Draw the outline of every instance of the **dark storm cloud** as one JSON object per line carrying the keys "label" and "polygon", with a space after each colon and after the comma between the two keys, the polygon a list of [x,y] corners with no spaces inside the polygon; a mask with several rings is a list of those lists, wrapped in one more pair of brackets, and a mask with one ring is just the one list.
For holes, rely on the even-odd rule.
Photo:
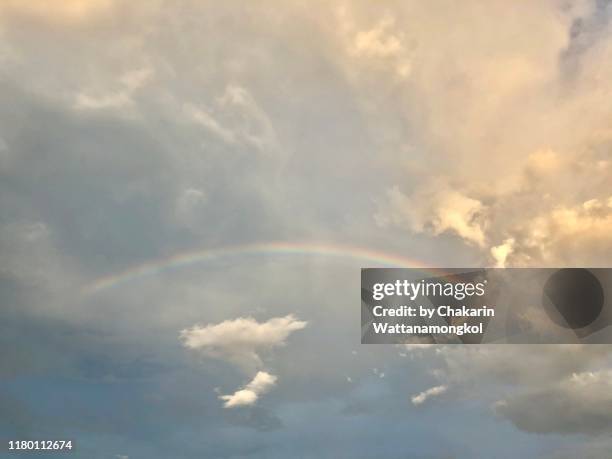
{"label": "dark storm cloud", "polygon": [[[197,243],[194,234],[200,235],[202,231],[212,240],[234,242],[244,238],[257,236],[258,230],[268,226],[266,218],[269,214],[259,192],[249,182],[250,171],[242,164],[220,161],[219,156],[208,152],[208,147],[197,146],[198,153],[192,166],[206,171],[195,181],[188,180],[188,174],[175,163],[181,161],[180,154],[158,142],[151,126],[141,121],[126,121],[103,113],[84,116],[35,98],[8,84],[0,92],[2,99],[0,117],[11,157],[2,171],[2,193],[5,210],[4,217],[42,221],[48,227],[59,250],[93,270],[109,270],[155,256],[162,250],[174,250],[188,243]],[[201,227],[190,230],[174,221],[175,207],[186,187],[202,186],[206,191],[207,198],[197,222]],[[227,213],[229,202],[234,209]]]}

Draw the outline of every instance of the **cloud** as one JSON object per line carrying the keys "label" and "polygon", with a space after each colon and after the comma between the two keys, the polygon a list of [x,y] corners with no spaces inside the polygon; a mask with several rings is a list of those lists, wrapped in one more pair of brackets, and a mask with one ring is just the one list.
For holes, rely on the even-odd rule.
{"label": "cloud", "polygon": [[180,337],[185,347],[196,350],[207,356],[228,361],[244,369],[248,370],[261,367],[262,361],[259,352],[283,345],[290,334],[307,326],[307,322],[298,320],[292,314],[284,317],[273,318],[261,324],[252,318],[239,318],[222,322],[218,324],[198,325],[181,331]]}
{"label": "cloud", "polygon": [[237,391],[233,394],[229,395],[222,395],[218,398],[225,401],[224,406],[226,408],[232,408],[242,406],[249,406],[254,404],[258,400],[259,396],[269,391],[276,383],[277,377],[268,373],[260,370],[255,376],[252,381],[247,384],[244,388]]}
{"label": "cloud", "polygon": [[417,358],[426,359],[437,368],[436,376],[446,384],[450,383],[469,389],[482,385],[505,384],[511,386],[523,386],[535,388],[572,375],[595,368],[605,363],[610,351],[607,346],[580,345],[566,344],[568,345],[491,345],[472,348],[457,346],[432,345],[424,347],[401,347],[411,353]]}
{"label": "cloud", "polygon": [[491,249],[491,254],[495,262],[495,267],[500,268],[504,268],[506,265],[506,261],[514,249],[515,242],[514,238],[508,238],[501,244],[497,246],[493,246]]}
{"label": "cloud", "polygon": [[[387,50],[410,49],[411,71],[405,82],[396,82],[394,69],[361,69],[353,84],[361,91],[371,90],[363,104],[371,108],[372,122],[386,123],[388,158],[399,169],[398,176],[385,190],[373,219],[384,229],[401,229],[435,238],[443,234],[455,234],[479,259],[480,264],[503,266],[556,266],[561,264],[606,265],[604,254],[612,248],[612,238],[604,234],[611,221],[604,215],[595,216],[581,206],[592,200],[607,200],[611,196],[609,152],[612,136],[608,125],[612,110],[598,102],[612,90],[611,80],[597,76],[612,73],[612,65],[600,66],[612,56],[609,8],[593,1],[561,10],[549,3],[526,9],[508,9],[495,2],[455,12],[467,26],[461,29],[448,25],[457,20],[444,13],[432,15],[428,7],[412,4],[368,19],[375,26],[366,26],[369,10],[356,8],[339,24],[351,22],[356,29],[363,29],[364,50]],[[481,14],[503,11],[513,17],[530,17],[529,21],[506,22],[492,35]],[[393,99],[406,107],[388,111],[384,93],[373,89],[382,80],[392,88]],[[396,116],[406,128],[392,124]],[[392,32],[394,27],[402,30],[402,36]],[[536,33],[532,25],[541,24]]]}
{"label": "cloud", "polygon": [[421,232],[428,231],[435,235],[446,233],[452,233],[461,237],[468,243],[479,246],[484,246],[485,242],[484,223],[482,213],[484,209],[483,204],[477,200],[450,189],[434,186],[423,190],[408,198],[396,186],[387,191],[387,202],[374,218],[382,228],[393,224],[405,227],[414,232]]}
{"label": "cloud", "polygon": [[368,66],[387,68],[391,70],[400,80],[409,77],[412,64],[411,60],[412,56],[411,51],[412,43],[406,43],[406,37],[401,28],[396,23],[396,18],[388,11],[374,23],[370,21],[362,21],[355,16],[355,11],[344,6],[337,9],[336,16],[340,25],[338,29],[348,54],[359,63]]}
{"label": "cloud", "polygon": [[227,85],[224,90],[214,101],[207,105],[187,102],[182,105],[182,112],[188,120],[204,129],[218,138],[227,145],[231,147],[242,146],[255,151],[269,159],[280,160],[287,155],[281,146],[272,120],[256,100],[253,94],[246,87],[237,85]]}
{"label": "cloud", "polygon": [[[590,155],[569,155],[562,158],[552,151],[536,151],[525,159],[522,169],[508,184],[508,189],[498,189],[494,186],[479,187],[477,183],[452,188],[439,177],[408,196],[396,186],[389,189],[375,216],[376,222],[383,228],[396,226],[417,233],[424,233],[436,236],[446,233],[457,234],[467,245],[481,249],[483,264],[493,264],[498,267],[513,266],[545,266],[576,265],[607,266],[604,254],[607,248],[612,248],[612,208],[610,204],[612,190],[604,179],[612,169],[609,162]],[[581,191],[571,191],[574,185],[581,187]],[[592,181],[592,187],[585,186]]]}
{"label": "cloud", "polygon": [[[261,324],[252,318],[240,318],[212,325],[198,326],[183,330],[180,335],[185,347],[196,350],[209,357],[226,360],[238,366],[245,371],[249,372],[259,368],[263,365],[260,353],[265,350],[284,345],[286,340],[290,334],[305,327],[307,322],[298,320],[291,315],[283,317],[273,318]],[[246,386],[232,394],[220,396],[225,408],[254,405],[260,395],[270,390],[276,383],[277,377],[265,371],[257,371],[256,375]]]}
{"label": "cloud", "polygon": [[[291,392],[292,404],[308,401],[283,437],[307,456],[322,452],[376,456],[376,437],[392,423],[427,434],[431,427],[409,417],[368,414],[369,431],[318,422],[348,394],[344,375],[352,375],[351,394],[368,393],[372,407],[431,386],[443,386],[487,409],[492,402],[544,391],[573,375],[609,367],[604,347],[418,348],[398,366],[381,350],[366,349],[350,359],[352,323],[345,320],[356,277],[342,264],[309,257],[246,257],[235,263],[212,262],[125,284],[72,307],[75,289],[90,279],[182,251],[279,239],[318,238],[367,246],[437,263],[521,265],[606,264],[609,251],[607,202],[610,196],[610,105],[610,29],[605,21],[591,26],[603,3],[561,2],[462,2],[461,8],[437,7],[428,2],[354,3],[283,4],[277,8],[185,1],[177,9],[169,2],[139,1],[106,10],[103,1],[91,0],[83,15],[62,11],[75,0],[39,3],[24,1],[1,2],[2,136],[9,148],[2,155],[0,251],[4,269],[27,285],[28,301],[14,311],[28,324],[34,312],[51,315],[52,302],[62,320],[77,320],[89,340],[129,339],[164,357],[172,368],[185,364],[176,350],[176,331],[200,319],[214,327],[224,317],[247,317],[255,304],[265,304],[272,317],[283,316],[286,303],[316,319],[319,326],[274,361],[275,371]],[[180,407],[159,406],[167,433],[155,438],[151,455],[190,454],[184,446],[209,431],[211,456],[282,457],[274,441],[249,436],[248,428],[229,436],[223,416],[248,416],[252,410],[223,410],[211,386],[239,387],[205,362],[203,372],[183,371],[159,398],[181,397]],[[274,344],[237,344],[220,337],[194,351],[231,362],[254,376]],[[494,456],[501,446],[479,442],[468,447],[460,431],[450,430],[447,447],[456,457]],[[58,327],[51,322],[42,333],[27,333],[33,348],[10,359],[9,370],[37,355],[36,348],[54,348]],[[129,412],[143,413],[144,425],[119,425],[123,438],[137,445],[152,406],[130,396]],[[347,444],[312,443],[313,429],[345,428]],[[470,416],[461,404],[449,404],[448,423]],[[544,451],[559,438],[538,436],[526,443]],[[518,429],[500,429],[505,441],[518,443],[523,435]],[[371,378],[373,366],[387,369],[385,379]],[[59,374],[41,367],[36,380]],[[88,346],[66,347],[91,358]],[[113,354],[122,355],[132,346],[124,341]],[[476,413],[474,429],[490,420]],[[51,299],[45,291],[70,286]],[[439,457],[422,441],[423,455]],[[148,79],[136,70],[153,68]],[[69,361],[71,352],[52,351]],[[267,322],[246,326],[249,332]]]}
{"label": "cloud", "polygon": [[74,109],[80,110],[129,109],[134,103],[133,97],[137,90],[143,87],[152,76],[153,70],[147,67],[137,69],[126,72],[112,85],[113,89],[103,88],[105,89],[95,88],[80,91],[76,95],[74,105]]}
{"label": "cloud", "polygon": [[79,109],[95,110],[112,108],[114,109],[123,108],[131,104],[132,100],[127,92],[121,91],[120,92],[94,96],[86,93],[79,93],[76,98],[75,107]]}
{"label": "cloud", "polygon": [[360,55],[380,57],[385,57],[394,56],[402,51],[402,47],[401,36],[397,36],[387,32],[388,29],[394,25],[394,21],[392,17],[388,16],[382,19],[371,29],[364,31],[358,31],[355,36],[353,46],[353,51],[356,55]]}
{"label": "cloud", "polygon": [[[427,360],[431,368],[431,374],[440,384],[434,388],[454,386],[453,392],[483,402],[488,401],[498,415],[511,421],[521,430],[542,433],[583,433],[595,435],[612,431],[612,398],[611,394],[612,372],[605,366],[610,354],[609,346],[577,345],[512,345],[491,345],[486,347],[470,348],[437,345],[424,348],[402,347],[414,357]],[[415,396],[412,400],[421,403],[427,400],[429,390]]]}
{"label": "cloud", "polygon": [[191,104],[186,104],[184,107],[186,114],[196,123],[200,125],[229,144],[233,144],[237,141],[235,133],[230,129],[224,127],[210,114],[205,109],[194,106]]}
{"label": "cloud", "polygon": [[608,370],[576,373],[551,386],[525,392],[498,401],[494,406],[496,412],[511,421],[520,429],[528,432],[543,433],[580,433],[592,435],[605,434],[612,432],[612,371]]}
{"label": "cloud", "polygon": [[66,23],[76,23],[90,18],[90,17],[108,13],[114,5],[114,0],[62,0],[62,2],[51,4],[43,0],[4,0],[0,6],[0,13],[4,12],[30,15],[41,19]]}
{"label": "cloud", "polygon": [[271,120],[265,111],[257,102],[255,98],[246,87],[234,85],[228,85],[225,89],[224,93],[219,99],[220,106],[224,109],[226,114],[233,125],[237,136],[247,144],[255,148],[261,153],[277,157],[284,155],[283,151],[279,144],[275,128]]}
{"label": "cloud", "polygon": [[411,400],[412,404],[416,406],[421,405],[429,399],[435,397],[444,393],[447,391],[448,387],[444,385],[432,387],[412,397]]}
{"label": "cloud", "polygon": [[606,256],[602,254],[607,252],[607,248],[612,247],[612,208],[608,204],[609,198],[594,198],[572,206],[558,206],[546,213],[541,214],[525,225],[512,256],[520,264],[530,263],[534,259],[544,260],[547,264],[568,265],[576,264],[580,258],[589,260],[588,264],[592,266],[607,266]]}

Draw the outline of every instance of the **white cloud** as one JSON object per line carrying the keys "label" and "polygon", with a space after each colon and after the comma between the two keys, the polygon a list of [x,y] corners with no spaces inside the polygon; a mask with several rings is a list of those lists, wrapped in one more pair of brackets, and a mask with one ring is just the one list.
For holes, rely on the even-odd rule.
{"label": "white cloud", "polygon": [[247,384],[244,388],[237,391],[233,394],[229,395],[222,395],[218,398],[225,401],[224,406],[226,408],[230,408],[253,405],[258,400],[259,396],[269,391],[276,383],[277,377],[268,373],[260,370],[255,376],[252,381]]}
{"label": "white cloud", "polygon": [[431,398],[442,394],[446,392],[448,388],[444,385],[432,387],[416,395],[411,398],[413,405],[417,406],[422,404]]}
{"label": "white cloud", "polygon": [[207,356],[228,361],[248,371],[261,367],[262,363],[260,352],[283,345],[290,334],[305,327],[307,322],[296,319],[292,314],[284,317],[273,318],[261,324],[252,318],[239,318],[222,322],[218,324],[198,325],[181,331],[180,337],[185,347],[199,351]]}
{"label": "white cloud", "polygon": [[391,188],[387,193],[388,199],[382,206],[375,217],[379,225],[384,227],[393,224],[418,232],[430,231],[434,235],[439,235],[445,233],[452,233],[457,235],[467,242],[479,246],[484,246],[485,242],[484,228],[485,224],[483,216],[485,208],[481,202],[454,190],[436,185],[425,188],[411,197],[406,196],[396,187]]}
{"label": "white cloud", "polygon": [[495,262],[495,267],[502,268],[506,267],[506,261],[509,255],[513,252],[514,248],[515,240],[512,238],[508,238],[501,244],[497,246],[493,246],[491,249],[491,254]]}

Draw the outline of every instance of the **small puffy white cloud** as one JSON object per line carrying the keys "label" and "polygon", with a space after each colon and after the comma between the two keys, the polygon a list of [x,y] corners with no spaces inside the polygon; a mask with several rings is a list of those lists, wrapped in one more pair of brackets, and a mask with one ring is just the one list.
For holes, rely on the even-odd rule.
{"label": "small puffy white cloud", "polygon": [[259,352],[283,345],[290,334],[307,326],[307,322],[296,319],[292,314],[284,317],[277,317],[261,323],[250,317],[228,320],[217,324],[197,325],[181,331],[180,338],[184,346],[190,349],[196,350],[209,357],[216,358],[228,361],[248,371],[261,367],[262,361]]}
{"label": "small puffy white cloud", "polygon": [[231,408],[241,406],[248,406],[253,404],[258,400],[258,395],[254,392],[247,389],[237,390],[234,394],[228,395],[223,395],[219,398],[225,401],[224,407]]}
{"label": "small puffy white cloud", "polygon": [[447,391],[448,387],[444,385],[440,385],[438,386],[432,387],[416,395],[411,398],[412,404],[416,406],[421,405],[429,399],[433,397],[439,396]]}
{"label": "small puffy white cloud", "polygon": [[223,407],[227,408],[232,408],[242,406],[246,406],[253,405],[258,400],[259,396],[269,391],[276,383],[277,377],[268,373],[263,371],[259,371],[252,380],[243,388],[230,395],[221,395],[219,398],[225,402]]}

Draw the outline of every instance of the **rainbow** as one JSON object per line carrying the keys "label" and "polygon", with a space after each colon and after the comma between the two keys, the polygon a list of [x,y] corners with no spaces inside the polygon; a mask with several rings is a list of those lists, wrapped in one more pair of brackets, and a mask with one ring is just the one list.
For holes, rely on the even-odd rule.
{"label": "rainbow", "polygon": [[234,256],[251,255],[294,255],[331,257],[345,259],[351,259],[376,265],[371,267],[404,267],[419,268],[432,272],[437,270],[417,260],[384,252],[356,246],[311,242],[261,242],[257,243],[184,252],[136,265],[122,271],[95,279],[82,289],[83,295],[90,295],[128,283],[134,280],[156,275],[164,271],[181,268]]}

